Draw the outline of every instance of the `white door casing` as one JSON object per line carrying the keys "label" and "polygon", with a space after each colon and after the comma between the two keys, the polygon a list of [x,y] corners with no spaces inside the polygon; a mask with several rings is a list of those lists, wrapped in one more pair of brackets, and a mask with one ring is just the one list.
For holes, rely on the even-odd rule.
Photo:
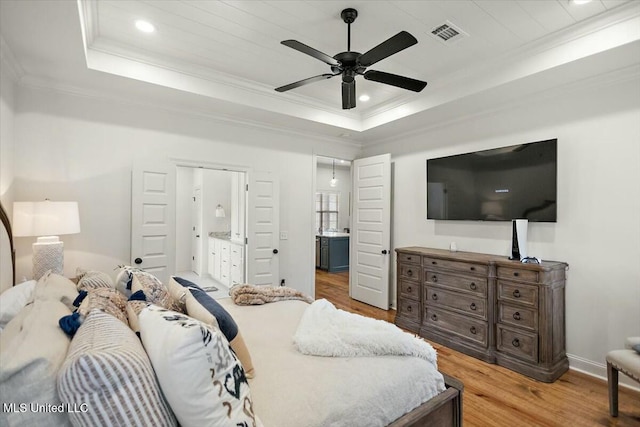
{"label": "white door casing", "polygon": [[191,236],[192,240],[192,271],[198,275],[201,275],[202,271],[202,256],[204,239],[202,237],[203,222],[202,205],[202,189],[196,186],[193,193],[192,216],[192,232]]}
{"label": "white door casing", "polygon": [[248,253],[246,259],[248,266],[248,275],[247,282],[256,285],[266,285],[279,286],[279,257],[278,253],[279,233],[279,182],[273,174],[261,172],[249,172],[249,178],[248,201],[249,205],[247,226],[248,224]]}
{"label": "white door casing", "polygon": [[391,175],[390,154],[385,154],[367,158],[354,160],[352,168],[353,182],[352,186],[353,202],[352,222],[350,244],[350,294],[352,298],[380,308],[385,310],[389,309],[389,268],[393,258],[390,246]]}
{"label": "white door casing", "polygon": [[132,172],[132,202],[131,225],[131,265],[150,272],[163,282],[167,283],[169,276],[175,272],[175,210],[176,188],[176,167],[167,161],[136,160],[133,165]]}

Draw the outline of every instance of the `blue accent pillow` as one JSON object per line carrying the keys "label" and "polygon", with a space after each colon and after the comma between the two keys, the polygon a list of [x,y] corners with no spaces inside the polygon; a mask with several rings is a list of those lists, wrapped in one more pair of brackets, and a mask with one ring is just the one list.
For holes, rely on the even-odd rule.
{"label": "blue accent pillow", "polygon": [[635,344],[637,345],[632,346],[632,349],[636,351],[639,355],[640,353],[640,344]]}
{"label": "blue accent pillow", "polygon": [[218,322],[220,329],[229,342],[233,341],[238,334],[238,327],[236,323],[229,313],[213,298],[206,293],[203,289],[196,284],[188,280],[178,277],[172,277],[176,282],[189,290],[194,298],[208,311],[215,317]]}

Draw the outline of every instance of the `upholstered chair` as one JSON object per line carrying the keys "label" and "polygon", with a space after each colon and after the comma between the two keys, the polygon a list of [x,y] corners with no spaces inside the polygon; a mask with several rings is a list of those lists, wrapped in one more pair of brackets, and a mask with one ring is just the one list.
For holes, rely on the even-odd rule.
{"label": "upholstered chair", "polygon": [[621,372],[636,381],[640,382],[640,337],[632,337],[626,339],[625,349],[611,351],[606,355],[609,396],[610,415],[614,417],[618,417],[618,372]]}

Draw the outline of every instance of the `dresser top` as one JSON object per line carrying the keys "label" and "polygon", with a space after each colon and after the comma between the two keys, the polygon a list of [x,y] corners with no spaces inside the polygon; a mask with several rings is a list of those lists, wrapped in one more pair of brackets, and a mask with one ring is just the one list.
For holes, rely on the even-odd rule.
{"label": "dresser top", "polygon": [[543,260],[542,264],[524,263],[514,260],[509,260],[508,257],[497,255],[460,251],[453,252],[449,250],[412,246],[414,247],[404,247],[394,249],[398,253],[409,253],[424,256],[431,256],[454,261],[470,262],[486,264],[493,264],[504,267],[535,270],[551,270],[568,267],[568,264],[563,262]]}

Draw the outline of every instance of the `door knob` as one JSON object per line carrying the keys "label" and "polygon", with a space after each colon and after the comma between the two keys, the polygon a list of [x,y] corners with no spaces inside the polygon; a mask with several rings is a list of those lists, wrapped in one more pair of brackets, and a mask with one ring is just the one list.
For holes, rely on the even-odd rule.
{"label": "door knob", "polygon": [[386,250],[382,250],[382,254],[386,254],[385,255],[387,254],[387,250],[385,249]]}
{"label": "door knob", "polygon": [[276,254],[278,254],[278,249],[273,249],[273,253]]}
{"label": "door knob", "polygon": [[142,263],[142,259],[141,258],[137,258],[134,260],[135,264],[140,264]]}

